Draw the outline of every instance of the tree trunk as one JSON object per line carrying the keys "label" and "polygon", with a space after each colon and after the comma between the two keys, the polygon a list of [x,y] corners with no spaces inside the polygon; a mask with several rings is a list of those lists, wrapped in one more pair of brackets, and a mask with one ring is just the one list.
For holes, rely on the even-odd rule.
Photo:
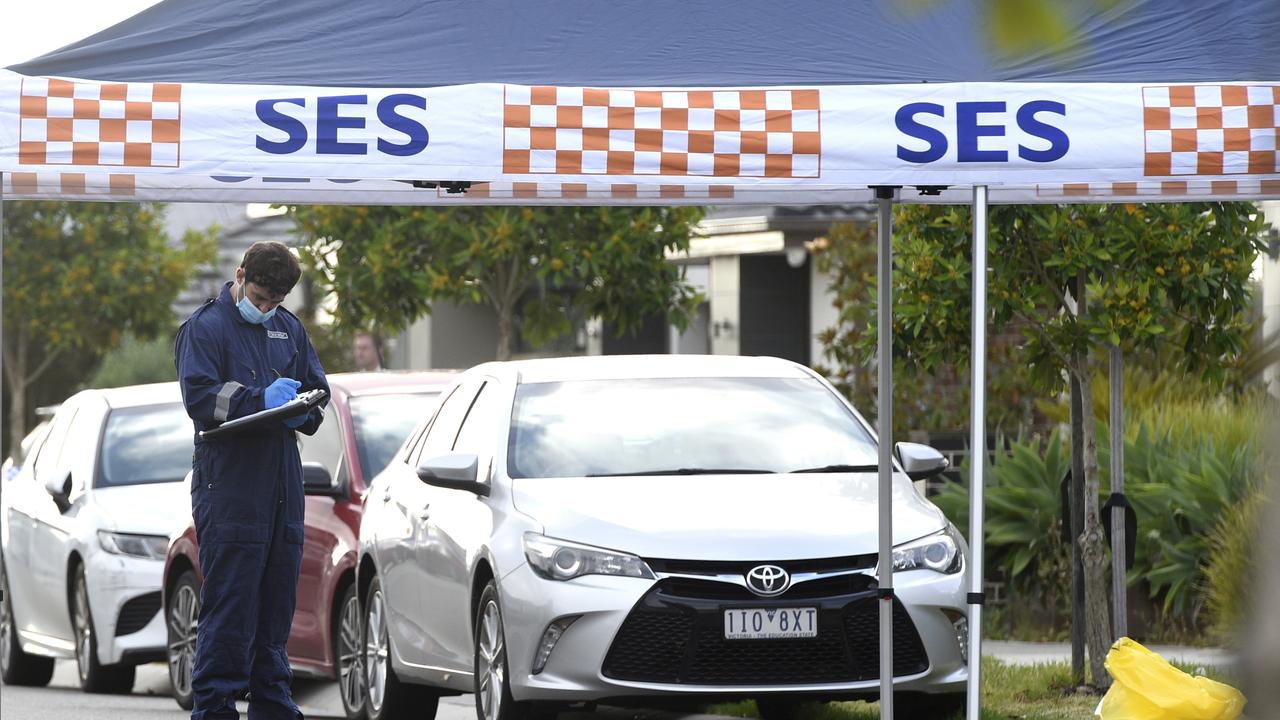
{"label": "tree trunk", "polygon": [[1088,364],[1088,352],[1081,352],[1076,357],[1074,372],[1078,375],[1081,393],[1084,455],[1084,532],[1078,539],[1084,568],[1086,615],[1086,634],[1092,683],[1096,688],[1105,689],[1110,686],[1110,677],[1104,666],[1105,657],[1111,644],[1109,574],[1109,560],[1099,516],[1099,504],[1100,482],[1097,459],[1097,425],[1092,406],[1092,372]]}
{"label": "tree trunk", "polygon": [[5,386],[10,398],[10,404],[8,421],[9,431],[9,453],[18,459],[21,449],[21,441],[26,433],[26,410],[25,406],[26,396],[26,346],[25,339],[20,332],[17,337],[9,340],[3,357]]}
{"label": "tree trunk", "polygon": [[[1071,473],[1069,488],[1069,513],[1066,519],[1070,538],[1079,538],[1084,533],[1084,486],[1083,431],[1083,402],[1078,378],[1070,373]],[[1071,674],[1073,687],[1085,685],[1085,600],[1083,567],[1080,543],[1071,542],[1072,569],[1071,574]]]}
{"label": "tree trunk", "polygon": [[513,318],[514,310],[510,307],[500,307],[498,310],[498,342],[496,359],[500,361],[510,360],[513,329]]}

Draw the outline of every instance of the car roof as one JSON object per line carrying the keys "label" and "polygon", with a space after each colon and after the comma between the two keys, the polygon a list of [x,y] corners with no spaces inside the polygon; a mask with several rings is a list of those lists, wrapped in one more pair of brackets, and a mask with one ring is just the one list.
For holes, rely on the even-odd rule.
{"label": "car roof", "polygon": [[84,392],[97,395],[104,399],[111,408],[121,408],[181,402],[181,393],[177,382],[168,382],[110,388],[91,389]]}
{"label": "car roof", "polygon": [[381,394],[425,392],[440,392],[457,378],[457,370],[436,370],[434,371],[393,371],[338,373],[327,376],[330,386],[341,390],[353,397]]}
{"label": "car roof", "polygon": [[773,357],[754,357],[719,355],[668,354],[664,355],[623,355],[563,357],[487,363],[477,367],[475,371],[498,375],[515,376],[521,384],[583,380],[604,380],[646,378],[758,377],[799,379],[812,377],[811,371],[797,363]]}

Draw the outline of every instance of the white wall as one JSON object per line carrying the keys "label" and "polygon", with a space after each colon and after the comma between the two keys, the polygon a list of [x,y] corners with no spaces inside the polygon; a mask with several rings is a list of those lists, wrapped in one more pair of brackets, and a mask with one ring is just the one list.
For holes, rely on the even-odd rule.
{"label": "white wall", "polygon": [[712,326],[710,347],[713,355],[738,355],[740,346],[739,334],[740,328],[740,264],[738,255],[712,257],[710,263],[710,321]]}

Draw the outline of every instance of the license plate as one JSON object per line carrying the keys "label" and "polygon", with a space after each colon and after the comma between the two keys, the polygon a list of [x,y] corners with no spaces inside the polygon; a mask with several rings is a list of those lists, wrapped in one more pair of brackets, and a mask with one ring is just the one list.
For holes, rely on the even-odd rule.
{"label": "license plate", "polygon": [[724,635],[726,639],[776,639],[817,637],[817,609],[810,607],[800,608],[764,608],[724,610]]}

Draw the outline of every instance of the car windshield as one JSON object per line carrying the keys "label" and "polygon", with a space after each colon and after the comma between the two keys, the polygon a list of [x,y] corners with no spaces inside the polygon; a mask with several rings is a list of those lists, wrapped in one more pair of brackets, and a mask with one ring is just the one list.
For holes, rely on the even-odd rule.
{"label": "car windshield", "polygon": [[363,476],[367,482],[384,469],[409,434],[420,420],[429,415],[432,408],[431,401],[438,393],[416,393],[363,396],[352,399],[350,406],[354,427],[358,456]]}
{"label": "car windshield", "polygon": [[109,414],[102,443],[100,468],[96,481],[96,487],[106,487],[181,481],[191,469],[193,449],[193,424],[180,403],[164,404],[113,409]]}
{"label": "car windshield", "polygon": [[712,472],[792,472],[817,468],[850,469],[876,465],[877,451],[874,441],[840,399],[817,379],[753,378],[669,378],[535,383],[519,385],[514,406],[508,454],[508,472],[512,478],[573,477],[604,475],[692,474]]}

